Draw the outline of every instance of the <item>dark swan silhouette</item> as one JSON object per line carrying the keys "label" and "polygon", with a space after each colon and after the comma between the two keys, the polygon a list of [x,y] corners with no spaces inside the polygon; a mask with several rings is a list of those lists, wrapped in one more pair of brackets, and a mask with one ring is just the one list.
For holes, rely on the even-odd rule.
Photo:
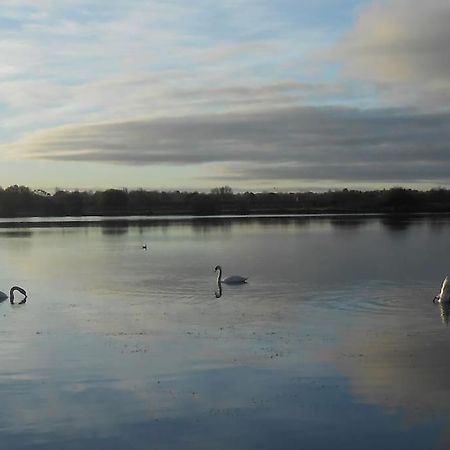
{"label": "dark swan silhouette", "polygon": [[1,302],[9,298],[11,304],[14,304],[14,292],[17,291],[23,295],[25,297],[18,304],[22,304],[26,302],[27,298],[27,292],[22,288],[18,286],[14,286],[10,289],[9,296],[5,293],[0,291],[0,302]]}
{"label": "dark swan silhouette", "polygon": [[217,281],[220,286],[220,283],[231,284],[239,284],[246,283],[248,278],[239,275],[235,275],[229,276],[223,279],[221,279],[222,273],[222,267],[219,265],[217,265],[214,270],[217,272],[218,271]]}

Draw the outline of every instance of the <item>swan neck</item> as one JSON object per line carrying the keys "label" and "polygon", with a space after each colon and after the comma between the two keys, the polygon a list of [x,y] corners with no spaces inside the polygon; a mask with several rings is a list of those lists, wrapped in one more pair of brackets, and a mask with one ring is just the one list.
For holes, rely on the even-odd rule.
{"label": "swan neck", "polygon": [[218,271],[217,280],[219,284],[221,282],[222,272],[222,268],[220,267],[219,266]]}

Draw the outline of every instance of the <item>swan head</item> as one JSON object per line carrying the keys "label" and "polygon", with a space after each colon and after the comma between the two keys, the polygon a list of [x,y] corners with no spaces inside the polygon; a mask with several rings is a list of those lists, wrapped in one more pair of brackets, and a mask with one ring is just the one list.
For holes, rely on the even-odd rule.
{"label": "swan head", "polygon": [[221,271],[222,269],[220,265],[217,265],[214,269],[214,271],[219,271],[217,270]]}

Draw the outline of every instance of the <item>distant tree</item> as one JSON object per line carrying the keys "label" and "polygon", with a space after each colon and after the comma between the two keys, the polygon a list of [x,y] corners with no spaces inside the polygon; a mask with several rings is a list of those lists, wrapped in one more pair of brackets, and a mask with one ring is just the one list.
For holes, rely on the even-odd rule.
{"label": "distant tree", "polygon": [[33,211],[33,194],[31,190],[27,187],[23,186],[14,185],[5,189],[2,197],[2,209],[7,215],[16,216],[26,215],[28,211]]}
{"label": "distant tree", "polygon": [[229,195],[227,196],[233,195],[233,191],[231,187],[229,186],[221,186],[223,187],[218,187],[214,188],[210,191],[212,195],[216,195],[223,196]]}
{"label": "distant tree", "polygon": [[193,214],[203,215],[207,215],[220,213],[220,207],[214,199],[214,198],[209,195],[205,194],[198,194],[191,198],[191,206]]}
{"label": "distant tree", "polygon": [[360,191],[348,189],[332,190],[320,193],[314,192],[269,192],[255,193],[249,192],[234,194],[230,186],[215,187],[209,194],[196,192],[172,191],[147,191],[142,189],[133,191],[114,189],[103,191],[66,191],[59,189],[52,195],[42,190],[31,191],[28,187],[15,185],[0,189],[0,217],[35,216],[59,216],[72,215],[77,216],[97,214],[221,214],[286,213],[304,212],[313,213],[334,212],[338,213],[359,212],[378,212],[397,213],[422,212],[450,212],[450,190],[442,188],[425,191],[407,189],[399,187],[374,191]]}
{"label": "distant tree", "polygon": [[110,189],[103,192],[101,196],[101,205],[106,211],[115,212],[126,212],[128,205],[128,193],[124,190]]}
{"label": "distant tree", "polygon": [[407,212],[416,209],[419,205],[419,197],[418,192],[410,189],[406,189],[399,187],[395,187],[386,192],[385,199],[385,207],[392,211],[397,212]]}

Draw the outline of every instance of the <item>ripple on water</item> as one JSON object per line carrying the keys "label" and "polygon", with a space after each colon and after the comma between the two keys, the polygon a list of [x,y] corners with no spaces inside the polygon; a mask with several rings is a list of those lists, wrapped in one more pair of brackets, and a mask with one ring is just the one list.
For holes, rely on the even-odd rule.
{"label": "ripple on water", "polygon": [[409,285],[406,287],[395,284],[382,282],[376,282],[366,285],[354,286],[322,292],[317,296],[314,305],[320,308],[326,308],[331,310],[342,311],[350,314],[359,315],[374,315],[385,316],[417,314],[417,310],[422,310],[425,304],[428,306],[431,304],[429,290],[420,285],[414,286]]}

